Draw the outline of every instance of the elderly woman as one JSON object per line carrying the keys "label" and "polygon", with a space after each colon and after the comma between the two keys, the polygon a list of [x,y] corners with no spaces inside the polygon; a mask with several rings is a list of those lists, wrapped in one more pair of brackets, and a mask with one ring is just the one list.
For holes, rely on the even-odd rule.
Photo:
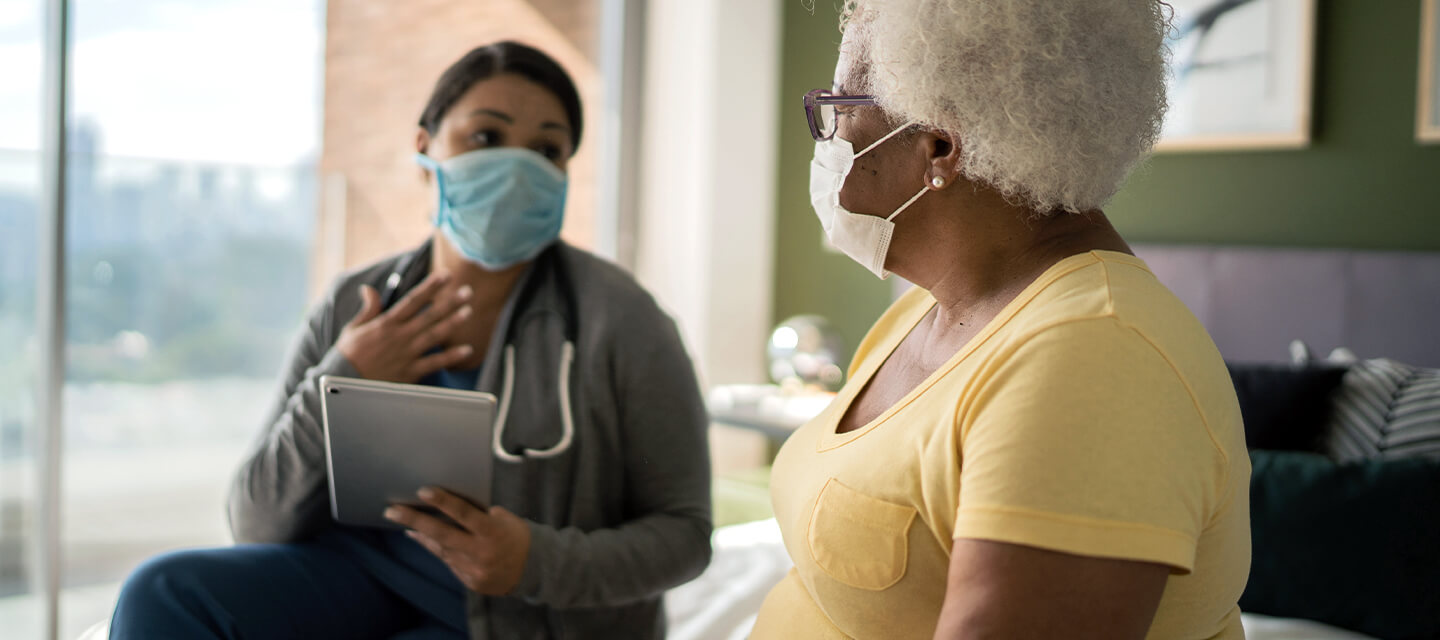
{"label": "elderly woman", "polygon": [[1237,605],[1249,567],[1248,464],[1237,402],[1221,356],[1200,324],[1132,253],[1101,210],[1154,141],[1165,105],[1163,42],[1167,10],[1156,0],[863,0],[849,6],[834,91],[815,91],[805,99],[817,143],[810,182],[814,207],[832,243],[881,278],[893,272],[917,284],[881,317],[858,348],[847,384],[830,408],[788,440],[775,462],[772,500],[795,569],[767,596],[756,626],[755,638],[1243,638]]}

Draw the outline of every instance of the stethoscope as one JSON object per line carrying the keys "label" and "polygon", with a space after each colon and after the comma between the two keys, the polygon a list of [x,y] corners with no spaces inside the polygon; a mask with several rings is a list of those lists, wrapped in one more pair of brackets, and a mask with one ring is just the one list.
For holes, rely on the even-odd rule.
{"label": "stethoscope", "polygon": [[[514,309],[504,337],[503,377],[492,440],[492,450],[495,456],[507,462],[518,463],[528,459],[548,459],[564,454],[573,445],[574,429],[569,379],[574,357],[574,344],[578,335],[576,305],[573,287],[564,269],[559,264],[556,247],[552,246],[535,258],[533,269],[516,299]],[[520,315],[545,279],[547,269],[551,272],[560,290],[563,303],[564,336],[559,365],[558,389],[562,422],[562,436],[553,446],[544,449],[524,448],[520,453],[513,453],[505,449],[502,436],[507,425],[513,392],[515,347],[511,340]],[[404,255],[386,279],[381,294],[382,308],[389,308],[402,294],[401,288],[415,265],[427,265],[432,244],[428,241],[421,249]]]}

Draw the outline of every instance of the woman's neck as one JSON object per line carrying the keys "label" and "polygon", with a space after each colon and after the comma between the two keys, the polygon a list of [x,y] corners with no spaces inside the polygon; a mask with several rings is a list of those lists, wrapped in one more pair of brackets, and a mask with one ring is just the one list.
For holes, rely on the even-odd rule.
{"label": "woman's neck", "polygon": [[528,261],[497,271],[490,271],[466,259],[438,229],[433,236],[430,267],[431,272],[446,271],[452,275],[450,287],[456,289],[466,285],[471,286],[474,311],[481,317],[492,314],[498,314],[528,265]]}
{"label": "woman's neck", "polygon": [[946,210],[935,207],[921,215],[903,240],[898,237],[904,214],[896,220],[899,255],[892,256],[895,272],[930,292],[937,302],[945,324],[968,324],[989,319],[1053,264],[1067,257],[1093,250],[1130,251],[1127,245],[1100,211],[1076,214],[1062,212],[1043,216],[1004,201],[999,195],[965,190],[963,203],[950,198]]}

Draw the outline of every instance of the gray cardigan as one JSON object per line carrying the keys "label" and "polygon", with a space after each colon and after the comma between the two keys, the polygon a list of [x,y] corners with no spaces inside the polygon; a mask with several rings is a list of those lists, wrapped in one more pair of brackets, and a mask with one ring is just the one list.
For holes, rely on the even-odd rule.
{"label": "gray cardigan", "polygon": [[[575,431],[572,449],[557,458],[510,463],[494,459],[492,501],[529,520],[532,540],[523,579],[509,597],[468,596],[471,638],[658,638],[664,636],[663,591],[696,577],[709,562],[712,524],[706,414],[691,363],[673,322],[629,275],[610,263],[560,242],[540,259],[554,259],[573,285],[579,327],[570,379]],[[405,254],[344,274],[312,313],[291,352],[282,385],[260,435],[242,463],[229,495],[230,525],[237,543],[302,541],[331,524],[317,378],[324,374],[358,376],[354,368],[333,346],[342,328],[359,311],[361,283],[379,287]],[[481,371],[478,388],[499,394],[504,337],[512,326],[516,361],[513,397],[504,445],[508,451],[553,446],[561,432],[556,380],[564,329],[560,291],[549,271],[532,267],[515,289],[521,291],[529,279],[543,278],[527,301],[507,301]],[[401,287],[408,290],[429,268],[419,266]],[[429,245],[416,251],[422,259]]]}

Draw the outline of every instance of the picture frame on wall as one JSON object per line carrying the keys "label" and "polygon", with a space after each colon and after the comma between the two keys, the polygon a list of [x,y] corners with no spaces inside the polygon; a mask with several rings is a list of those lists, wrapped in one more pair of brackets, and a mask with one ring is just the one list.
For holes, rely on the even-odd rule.
{"label": "picture frame on wall", "polygon": [[1174,11],[1173,29],[1166,41],[1172,53],[1167,83],[1169,105],[1157,151],[1182,151],[1303,148],[1310,143],[1314,62],[1316,0],[1168,0]]}
{"label": "picture frame on wall", "polygon": [[1422,0],[1420,51],[1417,114],[1417,139],[1423,143],[1440,143],[1440,0]]}

